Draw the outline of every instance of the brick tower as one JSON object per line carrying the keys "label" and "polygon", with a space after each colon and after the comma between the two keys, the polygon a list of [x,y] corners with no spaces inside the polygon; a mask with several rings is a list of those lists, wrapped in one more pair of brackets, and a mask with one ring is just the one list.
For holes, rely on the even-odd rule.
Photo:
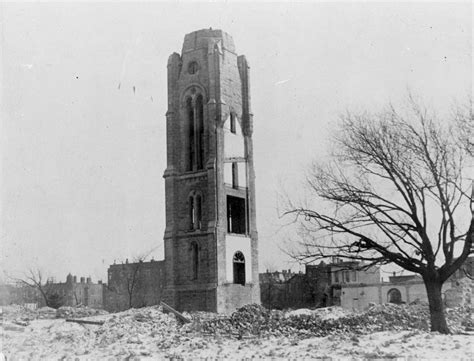
{"label": "brick tower", "polygon": [[168,59],[167,163],[167,168],[164,174],[165,181],[166,203],[165,257],[166,281],[164,300],[179,310],[203,310],[227,313],[245,304],[261,302],[258,275],[258,244],[255,209],[255,193],[252,136],[253,122],[250,104],[248,65],[245,56],[237,56],[232,37],[221,30],[206,29],[193,32],[185,36],[181,55],[174,53]]}

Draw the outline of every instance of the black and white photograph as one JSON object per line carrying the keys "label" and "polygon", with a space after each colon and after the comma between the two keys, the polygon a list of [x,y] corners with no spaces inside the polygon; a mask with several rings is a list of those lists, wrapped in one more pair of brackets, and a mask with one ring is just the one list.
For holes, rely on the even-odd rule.
{"label": "black and white photograph", "polygon": [[473,2],[469,1],[443,2],[425,1],[182,1],[0,1],[0,361],[29,360],[412,360],[474,360],[474,207]]}

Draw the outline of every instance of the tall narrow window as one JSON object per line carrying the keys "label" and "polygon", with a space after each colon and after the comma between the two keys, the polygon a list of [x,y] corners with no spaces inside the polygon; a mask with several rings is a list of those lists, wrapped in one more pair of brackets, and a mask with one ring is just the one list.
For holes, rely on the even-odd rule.
{"label": "tall narrow window", "polygon": [[187,164],[187,171],[191,171],[194,167],[195,147],[195,142],[194,119],[194,111],[192,103],[192,100],[189,96],[186,101],[187,122],[188,126],[188,142],[187,149],[188,147],[187,157],[188,155]]}
{"label": "tall narrow window", "polygon": [[238,164],[237,162],[233,162],[232,165],[232,187],[236,189],[238,188]]}
{"label": "tall narrow window", "polygon": [[190,229],[194,229],[195,215],[195,208],[194,197],[192,196],[190,197],[189,198],[189,227]]}
{"label": "tall narrow window", "polygon": [[230,115],[230,131],[235,134],[236,132],[236,125],[235,116],[232,112]]}
{"label": "tall narrow window", "polygon": [[192,279],[196,279],[198,278],[199,260],[199,252],[198,245],[194,240],[191,244],[191,267],[192,265],[191,273],[191,277]]}
{"label": "tall narrow window", "polygon": [[203,160],[204,156],[203,151],[204,147],[203,146],[203,137],[204,133],[203,118],[203,99],[202,95],[199,95],[196,100],[196,149],[197,165],[197,169],[203,169]]}
{"label": "tall narrow window", "polygon": [[195,204],[196,202],[195,209],[196,214],[195,221],[195,229],[201,229],[202,223],[202,202],[201,195],[197,194],[195,200],[196,198]]}
{"label": "tall narrow window", "polygon": [[245,285],[246,278],[245,271],[245,258],[242,252],[238,251],[234,254],[233,261],[233,262],[234,283],[238,284]]}

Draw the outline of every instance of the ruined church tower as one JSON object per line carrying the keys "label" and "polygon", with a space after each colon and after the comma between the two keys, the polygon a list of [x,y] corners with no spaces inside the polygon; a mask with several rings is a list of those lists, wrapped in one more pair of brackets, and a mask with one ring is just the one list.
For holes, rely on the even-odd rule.
{"label": "ruined church tower", "polygon": [[168,110],[166,114],[167,128],[167,168],[164,174],[166,198],[165,258],[166,282],[163,300],[179,310],[202,310],[222,312],[230,312],[243,305],[251,303],[260,303],[258,264],[258,241],[256,225],[255,194],[252,136],[253,128],[253,117],[250,106],[249,66],[244,55],[237,56],[232,37],[221,30],[206,29],[193,32],[185,36],[181,55],[173,52],[168,61]]}

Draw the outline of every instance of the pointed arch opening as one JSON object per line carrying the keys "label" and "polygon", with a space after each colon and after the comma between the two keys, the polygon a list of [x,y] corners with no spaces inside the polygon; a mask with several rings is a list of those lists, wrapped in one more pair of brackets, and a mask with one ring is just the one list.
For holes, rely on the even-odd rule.
{"label": "pointed arch opening", "polygon": [[201,230],[203,223],[203,199],[202,194],[198,191],[192,191],[188,197],[188,227],[190,231]]}
{"label": "pointed arch opening", "polygon": [[195,198],[195,222],[194,229],[201,229],[202,225],[202,198],[200,194],[197,194]]}
{"label": "pointed arch opening", "polygon": [[194,108],[192,102],[192,98],[188,97],[186,100],[186,107],[187,129],[187,149],[186,154],[187,152],[186,169],[188,171],[192,171],[194,167],[195,150],[195,140],[194,117]]}
{"label": "pointed arch opening", "polygon": [[193,279],[194,280],[198,278],[199,264],[199,248],[197,242],[193,241],[191,244],[190,250],[191,254],[191,279]]}
{"label": "pointed arch opening", "polygon": [[205,96],[200,92],[196,92],[196,88],[191,88],[188,95],[185,96],[184,101],[184,121],[185,119],[184,129],[185,137],[184,141],[185,155],[185,171],[196,171],[204,169],[205,161],[205,132],[204,109]]}
{"label": "pointed arch opening", "polygon": [[197,165],[197,169],[203,169],[204,157],[204,126],[203,117],[204,119],[203,99],[202,95],[198,95],[196,99],[196,155],[197,159],[196,163]]}
{"label": "pointed arch opening", "polygon": [[195,207],[194,196],[190,196],[189,199],[189,229],[192,230],[194,229],[196,208]]}

